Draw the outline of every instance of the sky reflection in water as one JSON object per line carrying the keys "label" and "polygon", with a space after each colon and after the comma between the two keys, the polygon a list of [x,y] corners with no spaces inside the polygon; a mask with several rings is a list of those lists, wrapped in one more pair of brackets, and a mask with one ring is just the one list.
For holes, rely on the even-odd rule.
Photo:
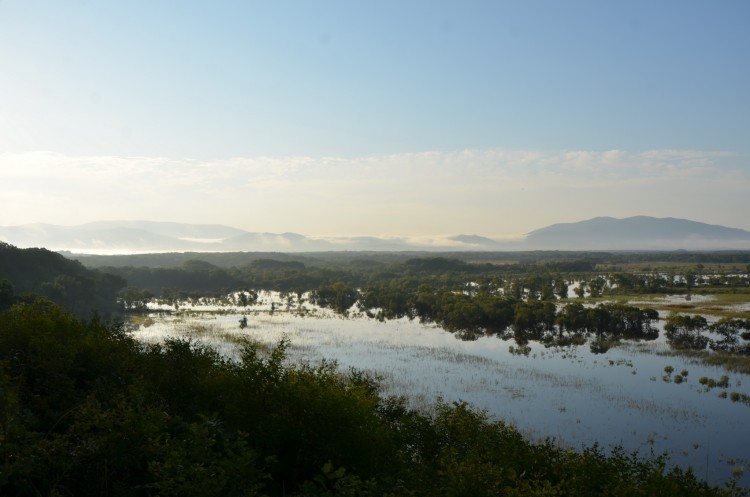
{"label": "sky reflection in water", "polygon": [[[718,396],[722,388],[707,389],[697,381],[703,375],[717,380],[725,373],[730,379],[728,391],[750,394],[750,377],[692,363],[688,358],[658,356],[655,352],[669,349],[661,339],[613,348],[603,354],[593,355],[587,346],[548,348],[533,342],[528,355],[515,355],[508,350],[516,343],[486,336],[474,341],[462,341],[436,327],[402,319],[383,323],[367,318],[342,319],[323,309],[314,309],[312,316],[303,317],[280,310],[285,307],[277,303],[274,315],[268,315],[270,302],[279,296],[263,293],[261,300],[266,303],[247,308],[248,327],[240,331],[238,320],[244,314],[240,308],[227,313],[153,314],[154,324],[136,329],[135,335],[143,341],[158,341],[167,336],[191,336],[215,347],[223,354],[236,357],[236,340],[244,336],[272,346],[283,337],[290,339],[289,361],[317,364],[323,359],[336,360],[343,371],[351,367],[381,375],[384,395],[406,395],[414,407],[426,409],[440,396],[447,402],[464,400],[515,426],[532,439],[553,438],[559,443],[576,449],[598,443],[605,448],[616,444],[643,454],[669,452],[671,460],[683,466],[692,466],[696,474],[718,485],[729,479],[734,468],[742,467],[750,474],[750,449],[747,442],[749,406]],[[670,379],[683,370],[690,372],[682,384],[663,380],[667,364],[675,368]],[[747,474],[739,481],[745,486],[750,484]]]}

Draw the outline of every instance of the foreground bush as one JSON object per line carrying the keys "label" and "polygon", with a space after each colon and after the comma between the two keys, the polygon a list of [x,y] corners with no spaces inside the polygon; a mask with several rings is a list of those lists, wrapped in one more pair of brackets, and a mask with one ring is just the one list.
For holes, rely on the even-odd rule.
{"label": "foreground bush", "polygon": [[379,398],[377,382],[357,370],[341,375],[330,362],[316,367],[286,365],[283,342],[269,352],[248,343],[239,362],[228,361],[209,348],[190,341],[172,339],[161,345],[139,345],[118,327],[95,320],[83,324],[47,300],[14,306],[0,317],[0,495],[141,495],[145,496],[304,495],[480,496],[485,495],[740,495],[738,490],[710,488],[688,471],[667,468],[665,458],[642,459],[615,449],[610,455],[595,447],[581,452],[564,451],[549,443],[529,444],[513,427],[492,420],[465,404],[438,404],[430,416],[408,410],[403,399]]}

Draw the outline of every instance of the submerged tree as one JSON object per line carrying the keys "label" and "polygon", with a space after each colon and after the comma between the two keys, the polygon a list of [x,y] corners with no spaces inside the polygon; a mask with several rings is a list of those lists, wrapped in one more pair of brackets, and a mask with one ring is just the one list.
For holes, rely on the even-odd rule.
{"label": "submerged tree", "polygon": [[721,338],[709,341],[709,347],[713,350],[746,355],[750,355],[750,319],[731,318],[725,317],[712,324],[709,328],[711,332],[716,334]]}
{"label": "submerged tree", "polygon": [[687,315],[670,314],[666,319],[664,327],[668,343],[675,348],[681,349],[704,350],[709,342],[709,338],[701,333],[707,329],[707,321],[703,316],[697,315],[693,316]]}
{"label": "submerged tree", "polygon": [[345,283],[340,281],[328,285],[322,285],[312,292],[311,291],[310,300],[313,304],[332,309],[342,314],[349,310],[360,298],[359,292]]}

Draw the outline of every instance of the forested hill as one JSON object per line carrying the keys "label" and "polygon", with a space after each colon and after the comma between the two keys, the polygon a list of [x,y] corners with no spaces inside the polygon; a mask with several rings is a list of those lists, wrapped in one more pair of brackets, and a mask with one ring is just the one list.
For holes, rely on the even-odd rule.
{"label": "forested hill", "polygon": [[125,286],[125,280],[115,275],[104,273],[84,267],[80,262],[68,259],[59,254],[43,248],[35,248],[21,249],[9,244],[0,242],[0,307],[6,306],[27,294],[31,294],[48,297],[77,315],[86,317],[93,311],[105,312],[115,308],[117,292]]}

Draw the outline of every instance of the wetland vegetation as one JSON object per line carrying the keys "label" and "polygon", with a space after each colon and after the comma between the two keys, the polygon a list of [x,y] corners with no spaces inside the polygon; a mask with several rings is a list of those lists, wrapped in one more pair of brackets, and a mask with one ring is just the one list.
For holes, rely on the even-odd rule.
{"label": "wetland vegetation", "polygon": [[749,253],[723,253],[612,254],[596,253],[451,254],[278,254],[190,255],[177,266],[152,266],[92,264],[98,278],[120,285],[119,303],[130,323],[124,327],[91,316],[81,321],[49,301],[15,293],[12,279],[0,286],[0,365],[3,463],[0,488],[14,495],[105,494],[138,495],[745,495],[750,456],[736,434],[746,431],[750,304]]}
{"label": "wetland vegetation", "polygon": [[578,450],[564,448],[550,440],[532,442],[513,426],[461,402],[437,402],[428,414],[411,408],[403,397],[382,395],[378,379],[356,368],[343,372],[332,362],[292,364],[286,360],[289,343],[283,339],[268,349],[249,342],[239,345],[237,359],[230,359],[196,340],[172,338],[154,344],[137,341],[119,327],[92,320],[84,324],[46,300],[17,304],[0,316],[0,355],[2,370],[2,469],[0,485],[6,495],[412,495],[743,495],[735,480],[729,487],[710,487],[692,472],[669,464],[666,456],[644,455],[616,448],[606,451],[596,445]]}

